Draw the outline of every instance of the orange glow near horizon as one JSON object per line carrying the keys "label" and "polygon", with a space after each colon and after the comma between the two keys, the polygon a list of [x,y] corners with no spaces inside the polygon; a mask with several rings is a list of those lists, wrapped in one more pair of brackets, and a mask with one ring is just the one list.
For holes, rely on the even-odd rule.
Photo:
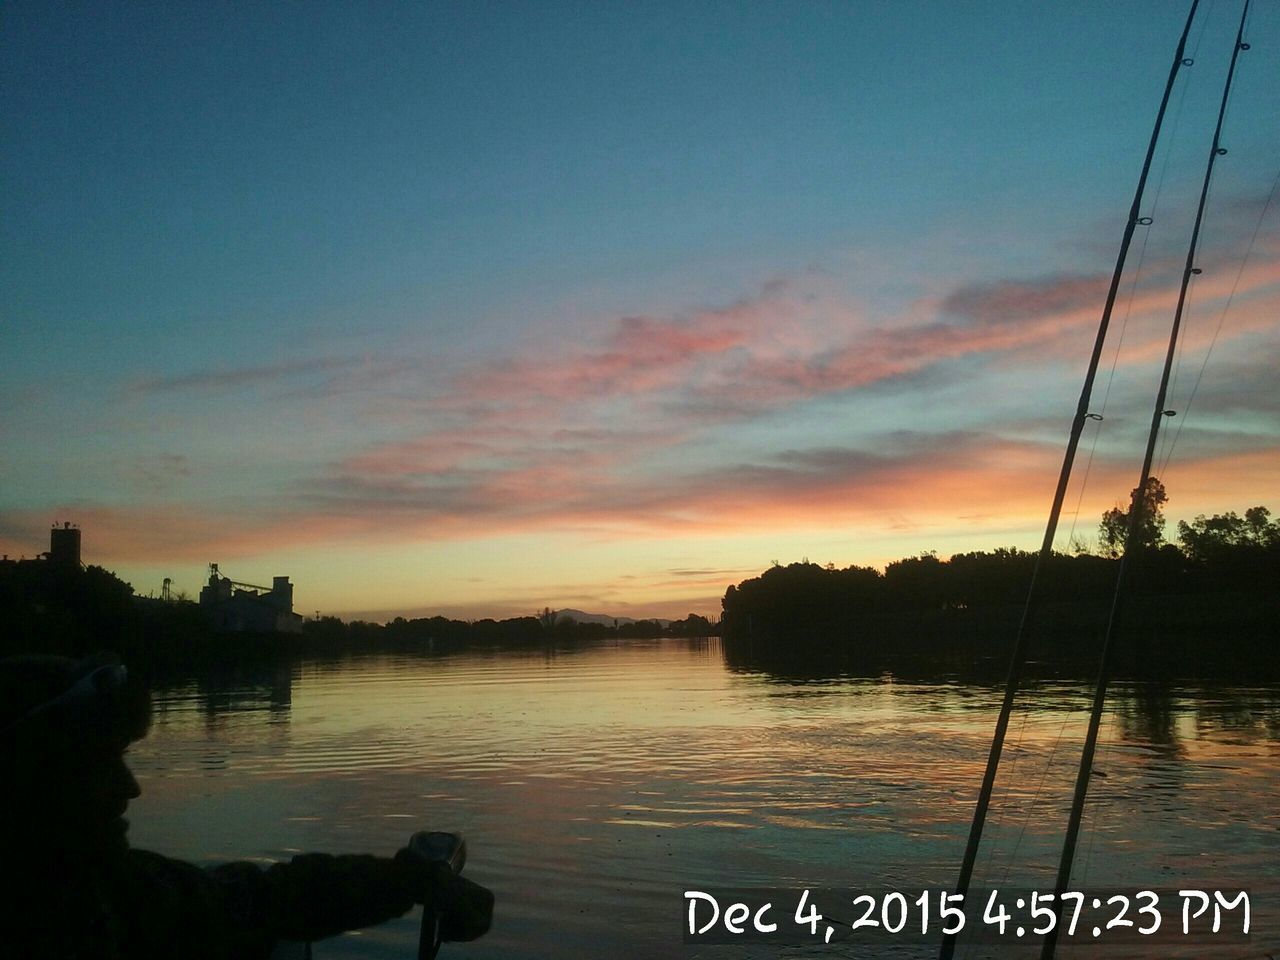
{"label": "orange glow near horizon", "polygon": [[[1006,546],[1038,548],[1059,454],[1051,449],[1007,444],[953,458],[904,463],[878,477],[822,475],[787,485],[708,490],[651,504],[648,515],[619,517],[573,510],[539,516],[522,529],[514,523],[430,531],[427,523],[377,525],[302,515],[255,528],[250,520],[137,511],[66,511],[84,530],[84,561],[111,568],[145,594],[167,575],[194,598],[209,560],[217,560],[237,578],[261,583],[280,573],[294,578],[298,611],[391,616],[449,611],[470,617],[527,615],[544,606],[584,608],[624,616],[715,615],[725,587],[762,572],[773,560],[878,566],[932,549],[941,555]],[[1176,520],[1268,503],[1262,491],[1280,489],[1280,448],[1171,464],[1165,480],[1170,492],[1168,538],[1176,538]],[[1078,520],[1064,516],[1058,542],[1065,548],[1070,529],[1088,540],[1096,537],[1097,519],[1137,481],[1134,466],[1094,465]],[[39,552],[8,537],[0,545],[12,556]],[[1072,513],[1077,494],[1067,500]]]}

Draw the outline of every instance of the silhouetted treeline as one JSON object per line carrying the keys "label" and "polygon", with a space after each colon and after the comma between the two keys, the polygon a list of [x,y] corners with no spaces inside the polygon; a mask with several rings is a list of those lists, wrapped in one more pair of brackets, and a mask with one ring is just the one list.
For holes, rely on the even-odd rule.
{"label": "silhouetted treeline", "polygon": [[179,672],[195,667],[256,661],[296,654],[301,639],[298,635],[218,634],[195,603],[180,601],[170,602],[135,596],[131,586],[100,566],[65,566],[38,560],[0,563],[0,655],[19,653],[47,653],[75,656],[106,650],[118,652],[125,661],[157,675]]}
{"label": "silhouetted treeline", "polygon": [[514,647],[553,643],[588,641],[608,638],[641,639],[664,637],[703,637],[715,635],[718,628],[706,618],[695,614],[665,625],[657,620],[641,620],[616,626],[558,618],[552,615],[513,618],[499,621],[491,619],[461,621],[439,617],[408,619],[398,617],[384,625],[363,621],[344,622],[335,617],[324,617],[304,623],[303,632],[308,648],[328,652],[354,652],[369,650],[404,652],[435,651],[473,647]]}
{"label": "silhouetted treeline", "polygon": [[181,636],[186,644],[196,643],[209,633],[194,603],[164,603],[134,596],[133,587],[98,565],[83,568],[36,561],[0,563],[0,653],[39,652],[75,655],[106,649],[142,654],[168,646],[172,637]]}
{"label": "silhouetted treeline", "polygon": [[503,620],[460,621],[439,617],[413,619],[397,618],[385,624],[325,617],[304,622],[302,633],[228,633],[215,630],[197,603],[136,597],[131,586],[101,567],[61,566],[44,561],[0,562],[0,655],[24,652],[40,652],[79,656],[102,650],[116,651],[127,661],[161,675],[188,669],[280,660],[303,655],[327,656],[383,652],[431,652],[477,647],[524,647],[610,638],[631,639],[670,636],[711,636],[717,627],[696,614],[669,624],[646,620],[614,626],[548,617],[529,616]]}
{"label": "silhouetted treeline", "polygon": [[[947,561],[930,554],[890,563],[883,572],[867,567],[834,568],[806,562],[774,567],[727,590],[722,601],[722,632],[730,658],[776,653],[887,655],[1002,657],[1012,642],[1030,586],[1037,555],[1015,548],[955,555]],[[1280,530],[1261,507],[1247,513],[1253,526],[1231,514],[1180,525],[1182,548],[1167,544],[1134,553],[1122,601],[1120,626],[1135,657],[1154,655],[1198,669],[1202,661],[1230,659],[1239,664],[1261,659],[1280,663]],[[1039,573],[1038,601],[1031,626],[1040,651],[1090,653],[1104,634],[1120,561],[1099,556],[1054,554]]]}

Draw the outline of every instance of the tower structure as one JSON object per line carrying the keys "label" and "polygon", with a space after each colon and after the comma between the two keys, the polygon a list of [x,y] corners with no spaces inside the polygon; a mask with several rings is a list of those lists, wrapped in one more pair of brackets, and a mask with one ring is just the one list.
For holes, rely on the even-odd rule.
{"label": "tower structure", "polygon": [[65,522],[59,527],[56,523],[51,530],[49,558],[51,563],[69,567],[79,567],[81,562],[81,530],[70,522]]}

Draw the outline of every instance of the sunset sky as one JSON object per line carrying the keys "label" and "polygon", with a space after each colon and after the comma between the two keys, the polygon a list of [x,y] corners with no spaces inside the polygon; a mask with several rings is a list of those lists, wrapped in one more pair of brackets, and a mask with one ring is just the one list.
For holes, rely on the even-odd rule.
{"label": "sunset sky", "polygon": [[[551,605],[627,616],[717,614],[724,589],[777,561],[875,565],[920,552],[1038,546],[1119,241],[1186,6],[1167,2],[457,2],[418,4],[7,4],[0,36],[0,549],[14,557],[44,551],[55,520],[83,528],[83,560],[112,569],[146,595],[168,578],[194,596],[212,560],[237,581],[292,577],[299,612],[357,616],[517,616]],[[1158,474],[1169,489],[1169,521],[1263,504],[1280,511],[1280,198],[1266,206],[1280,169],[1280,4],[1262,3],[1251,16],[1209,206]],[[1241,5],[1205,0],[1173,102],[1133,249],[1096,395],[1059,539],[1096,538],[1098,517],[1136,483],[1183,259]]]}

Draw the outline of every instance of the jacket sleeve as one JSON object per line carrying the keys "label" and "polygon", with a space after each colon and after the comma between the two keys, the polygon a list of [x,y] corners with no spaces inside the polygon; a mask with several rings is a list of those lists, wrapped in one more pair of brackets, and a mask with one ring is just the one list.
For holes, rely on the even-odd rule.
{"label": "jacket sleeve", "polygon": [[[414,877],[404,865],[394,860],[365,855],[306,854],[266,868],[245,862],[228,863],[207,869],[145,851],[132,850],[127,879],[116,900],[133,946],[130,956],[267,957],[278,939],[315,940],[398,917],[413,907]],[[171,952],[176,943],[183,947],[177,955]]]}
{"label": "jacket sleeve", "polygon": [[380,923],[402,915],[413,907],[415,876],[399,861],[367,855],[304,854],[262,871],[250,864],[229,864],[209,871],[218,882],[228,885],[231,896],[247,892],[256,902],[245,905],[274,936],[297,940],[313,940]]}

